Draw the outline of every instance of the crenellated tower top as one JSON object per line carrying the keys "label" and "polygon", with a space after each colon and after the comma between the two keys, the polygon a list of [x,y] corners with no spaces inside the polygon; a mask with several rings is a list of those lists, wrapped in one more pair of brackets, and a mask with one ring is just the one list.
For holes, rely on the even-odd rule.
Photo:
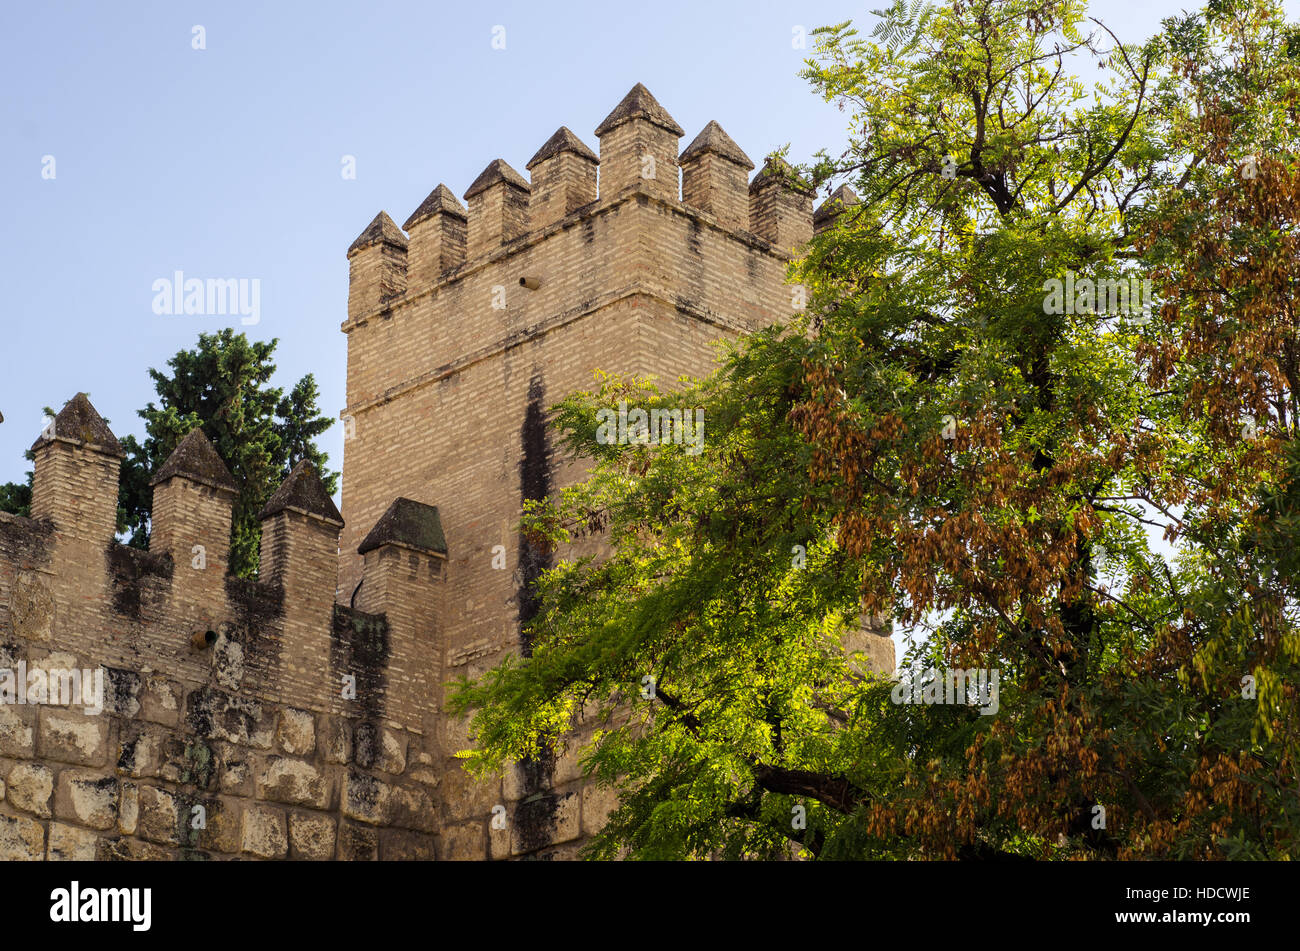
{"label": "crenellated tower top", "polygon": [[349,321],[389,307],[399,297],[419,294],[507,248],[538,239],[572,216],[590,216],[632,195],[658,199],[744,239],[766,242],[773,253],[788,256],[812,236],[812,192],[785,163],[768,164],[749,182],[754,163],[716,120],[711,120],[679,155],[678,146],[684,130],[645,86],[638,82],[593,130],[600,143],[599,156],[567,126],[560,126],[526,163],[531,182],[502,158],[493,159],[463,193],[469,208],[462,207],[449,187],[440,183],[405,221],[406,235],[381,211],[347,250],[352,266]]}

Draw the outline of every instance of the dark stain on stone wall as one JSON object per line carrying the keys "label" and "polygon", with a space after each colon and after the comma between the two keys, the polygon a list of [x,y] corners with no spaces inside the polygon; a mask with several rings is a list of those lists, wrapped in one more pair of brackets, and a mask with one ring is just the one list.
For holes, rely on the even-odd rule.
{"label": "dark stain on stone wall", "polygon": [[141,676],[133,671],[104,665],[105,677],[104,711],[131,718],[139,708],[138,698],[141,692],[143,681]]}
{"label": "dark stain on stone wall", "polygon": [[380,741],[377,727],[372,722],[362,722],[357,724],[353,732],[351,752],[351,761],[365,769],[371,769],[379,755]]}
{"label": "dark stain on stone wall", "polygon": [[141,619],[142,608],[160,603],[167,593],[173,574],[173,562],[169,553],[152,553],[122,545],[114,541],[110,543],[106,551],[107,570],[110,581],[113,609],[118,614],[136,621]]}
{"label": "dark stain on stone wall", "polygon": [[227,601],[232,611],[230,622],[220,630],[232,640],[238,642],[243,652],[243,663],[246,669],[255,671],[268,683],[273,683],[278,670],[281,622],[285,612],[283,588],[227,574],[225,581]]}
{"label": "dark stain on stone wall", "polygon": [[364,718],[378,718],[384,714],[388,665],[391,651],[387,618],[382,615],[373,615],[337,603],[334,607],[330,652],[331,677],[334,683],[342,687],[342,675],[350,673],[356,676],[356,696],[354,709]]}
{"label": "dark stain on stone wall", "polygon": [[0,512],[0,551],[9,560],[23,567],[44,566],[50,562],[50,540],[54,532],[52,522],[45,520],[40,521]]}
{"label": "dark stain on stone wall", "polygon": [[223,740],[227,742],[247,744],[253,735],[260,732],[270,732],[271,720],[261,704],[253,700],[213,688],[205,686],[189,693],[186,699],[185,724],[193,733],[202,738]]}
{"label": "dark stain on stone wall", "polygon": [[687,242],[688,248],[693,255],[703,257],[703,250],[701,238],[701,225],[697,219],[693,218],[689,219]]}
{"label": "dark stain on stone wall", "polygon": [[[543,500],[551,496],[552,486],[549,434],[545,420],[544,387],[540,373],[535,371],[529,386],[528,401],[521,430],[520,488],[521,508],[530,501]],[[516,592],[519,606],[520,638],[522,653],[526,657],[531,655],[531,642],[526,627],[538,614],[541,605],[535,590],[536,581],[552,564],[552,552],[546,543],[521,532],[518,539],[520,574],[520,583]]]}
{"label": "dark stain on stone wall", "polygon": [[[535,371],[530,382],[527,405],[521,431],[520,487],[521,507],[529,501],[547,499],[552,493],[551,450],[544,403],[544,386],[540,372]],[[555,755],[547,749],[537,757],[524,760],[517,767],[520,771],[525,797],[516,808],[514,824],[522,842],[529,849],[544,846],[552,840],[555,825],[556,803],[554,795],[546,792],[552,785]],[[521,532],[518,541],[520,572],[520,583],[516,591],[519,607],[520,641],[521,654],[531,656],[532,644],[526,627],[539,613],[541,605],[536,589],[537,578],[552,565],[552,553],[549,544]]]}

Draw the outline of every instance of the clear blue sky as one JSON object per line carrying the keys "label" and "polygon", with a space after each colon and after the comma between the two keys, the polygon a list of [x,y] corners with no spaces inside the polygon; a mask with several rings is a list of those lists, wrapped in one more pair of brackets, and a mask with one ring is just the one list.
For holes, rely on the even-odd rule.
{"label": "clear blue sky", "polygon": [[[198,331],[239,325],[239,317],[157,316],[152,283],[179,270],[192,277],[259,279],[261,323],[245,329],[256,339],[279,338],[279,385],[312,371],[321,386],[323,411],[334,417],[344,405],[347,246],[381,207],[400,224],[440,180],[459,195],[490,160],[500,156],[519,170],[558,125],[568,125],[595,150],[594,128],[636,81],[645,83],[691,137],[715,118],[754,160],[787,141],[796,160],[842,143],[845,116],[818,99],[797,75],[806,52],[792,48],[793,31],[852,18],[868,25],[882,0],[815,0],[777,3],[662,0],[656,4],[336,2],[7,3],[0,17],[0,194],[4,308],[0,347],[0,481],[20,480],[28,465],[21,455],[41,430],[41,406],[59,407],[78,391],[85,390],[119,436],[143,431],[135,411],[155,396],[146,370],[195,342]],[[1092,9],[1126,39],[1142,39],[1185,4],[1179,0],[1102,0]],[[322,439],[334,467],[341,466],[341,424]],[[356,180],[340,175],[343,155],[356,156]],[[204,26],[206,50],[192,49],[193,26]],[[55,179],[41,178],[44,155],[55,156]],[[496,25],[505,26],[505,50],[491,47]]]}

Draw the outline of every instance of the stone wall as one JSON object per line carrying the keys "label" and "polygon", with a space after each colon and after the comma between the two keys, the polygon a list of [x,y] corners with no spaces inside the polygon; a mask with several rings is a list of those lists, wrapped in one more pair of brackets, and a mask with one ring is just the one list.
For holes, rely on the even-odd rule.
{"label": "stone wall", "polygon": [[[199,430],[185,438],[154,479],[152,551],[126,548],[112,537],[120,447],[89,401],[79,393],[35,444],[34,519],[0,514],[0,859],[439,858],[443,852],[438,768],[446,758],[431,730],[425,675],[413,680],[402,667],[426,668],[438,634],[414,603],[436,597],[445,553],[408,534],[411,523],[437,527],[437,512],[424,506],[407,506],[370,541],[370,611],[333,602],[340,517],[309,464],[301,463],[264,509],[260,581],[243,580],[225,573],[234,482]],[[35,694],[50,672],[87,672],[86,684],[103,684],[98,711],[93,689],[74,701]]]}
{"label": "stone wall", "polygon": [[[254,700],[219,685],[231,672],[232,641],[223,634],[216,646],[212,675],[207,683],[184,682],[158,673],[105,667],[106,701],[102,715],[92,716],[70,707],[0,704],[0,860],[37,859],[111,860],[116,859],[430,859],[438,857],[436,777],[420,736],[369,721]],[[70,669],[94,664],[71,654],[5,644],[0,647],[0,667],[41,666]]]}

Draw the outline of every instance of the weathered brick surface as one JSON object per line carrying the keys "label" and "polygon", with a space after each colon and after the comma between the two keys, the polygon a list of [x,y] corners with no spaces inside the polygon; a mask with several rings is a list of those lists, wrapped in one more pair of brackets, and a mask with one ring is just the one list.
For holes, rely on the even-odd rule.
{"label": "weathered brick surface", "polygon": [[331,817],[301,813],[292,813],[289,817],[289,835],[292,858],[319,861],[332,859],[335,853],[336,821]]}
{"label": "weathered brick surface", "polygon": [[337,858],[344,861],[376,861],[379,857],[379,833],[375,828],[356,824],[345,820],[341,823],[338,838]]}
{"label": "weathered brick surface", "polygon": [[51,802],[54,774],[48,767],[33,763],[21,763],[11,770],[7,778],[7,802],[16,809],[43,818],[49,818],[51,814]]}
{"label": "weathered brick surface", "polygon": [[68,769],[60,772],[55,801],[55,815],[62,819],[78,823],[91,829],[102,830],[112,829],[117,823],[120,785],[116,778],[92,772]]}
{"label": "weathered brick surface", "polygon": [[97,857],[99,839],[93,832],[71,825],[53,821],[49,826],[47,859],[53,861],[94,861]]}
{"label": "weathered brick surface", "polygon": [[44,857],[45,833],[44,825],[29,818],[18,816],[0,815],[0,861],[39,860]]}
{"label": "weathered brick surface", "polygon": [[242,831],[242,850],[253,856],[265,859],[277,859],[287,857],[288,841],[286,817],[281,810],[262,807],[250,807],[244,812]]}

